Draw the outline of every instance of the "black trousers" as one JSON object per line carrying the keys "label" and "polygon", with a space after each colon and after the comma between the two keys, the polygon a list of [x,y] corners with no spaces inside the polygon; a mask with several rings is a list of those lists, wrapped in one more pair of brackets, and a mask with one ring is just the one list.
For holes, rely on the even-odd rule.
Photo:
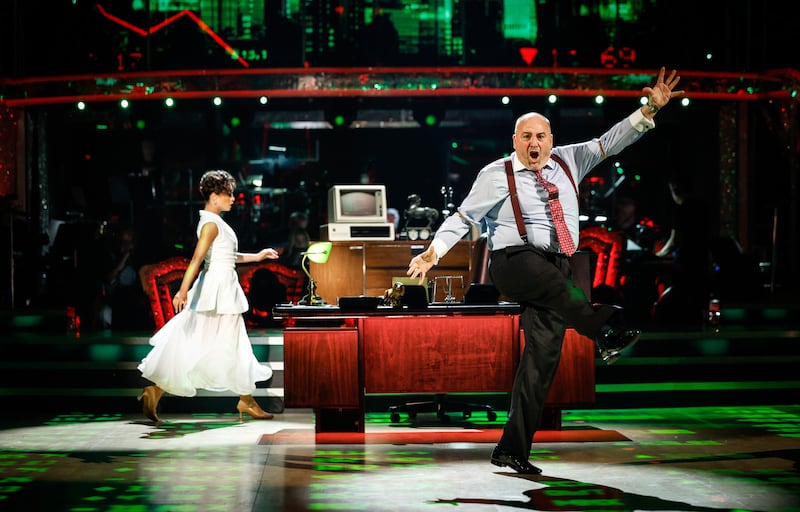
{"label": "black trousers", "polygon": [[529,456],[535,431],[539,428],[545,403],[560,360],[564,334],[567,326],[592,339],[596,338],[617,309],[610,306],[594,307],[588,300],[582,290],[573,283],[569,257],[545,252],[530,246],[518,246],[492,252],[489,269],[492,282],[504,296],[519,303],[522,308],[520,322],[524,333],[525,343],[512,389],[508,420],[498,445],[507,452],[525,459]]}

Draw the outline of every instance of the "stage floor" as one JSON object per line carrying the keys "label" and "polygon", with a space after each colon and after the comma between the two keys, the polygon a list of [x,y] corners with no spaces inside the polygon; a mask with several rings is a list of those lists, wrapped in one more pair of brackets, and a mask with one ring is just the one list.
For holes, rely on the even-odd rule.
{"label": "stage floor", "polygon": [[562,430],[538,433],[532,458],[545,472],[539,477],[521,476],[488,463],[503,417],[492,423],[457,418],[444,425],[433,416],[420,415],[415,422],[389,423],[388,414],[370,414],[365,434],[316,436],[310,410],[290,409],[268,421],[238,421],[238,414],[174,414],[161,410],[163,424],[156,426],[132,414],[63,413],[42,417],[15,417],[12,409],[4,412],[0,434],[0,509],[7,511],[265,511],[269,510],[406,511],[498,511],[509,510],[574,511],[800,511],[800,406],[756,406],[653,409],[565,411]]}

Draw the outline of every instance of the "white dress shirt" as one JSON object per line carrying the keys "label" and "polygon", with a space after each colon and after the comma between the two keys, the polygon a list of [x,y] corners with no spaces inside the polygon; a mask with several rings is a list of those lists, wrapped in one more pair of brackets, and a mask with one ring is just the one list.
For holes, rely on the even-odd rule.
{"label": "white dress shirt", "polygon": [[[438,258],[443,257],[470,229],[470,224],[485,223],[488,236],[489,250],[496,250],[511,246],[524,245],[519,235],[511,203],[503,159],[501,158],[485,166],[478,174],[470,191],[455,213],[443,221],[431,243]],[[638,109],[597,138],[581,143],[553,147],[552,153],[562,158],[569,168],[576,185],[596,166],[608,157],[616,154],[642,137],[645,132],[655,127],[654,121],[646,118]],[[529,244],[549,252],[560,252],[555,228],[552,221],[548,205],[548,193],[536,182],[534,174],[523,167],[514,153],[511,157],[520,204],[527,232]],[[543,177],[557,186],[559,190],[559,197],[567,224],[576,247],[579,241],[579,204],[575,189],[564,168],[551,158],[542,169]]]}

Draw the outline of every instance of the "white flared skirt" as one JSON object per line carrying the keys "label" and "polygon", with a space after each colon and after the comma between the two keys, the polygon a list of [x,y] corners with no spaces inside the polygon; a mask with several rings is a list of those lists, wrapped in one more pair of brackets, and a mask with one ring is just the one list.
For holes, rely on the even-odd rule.
{"label": "white flared skirt", "polygon": [[256,390],[256,382],[268,380],[272,375],[272,370],[258,361],[253,352],[242,314],[218,314],[214,312],[197,312],[188,307],[172,318],[149,340],[153,347],[138,367],[143,376],[170,394],[187,397],[195,396],[198,388],[213,391],[231,391],[239,395],[250,395]]}

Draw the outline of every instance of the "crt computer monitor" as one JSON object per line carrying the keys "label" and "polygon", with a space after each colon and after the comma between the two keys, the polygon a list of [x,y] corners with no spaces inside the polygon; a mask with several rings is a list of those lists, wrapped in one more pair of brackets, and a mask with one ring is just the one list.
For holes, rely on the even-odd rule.
{"label": "crt computer monitor", "polygon": [[352,224],[367,223],[387,223],[387,212],[386,191],[384,185],[334,185],[329,189],[328,202],[328,223]]}

